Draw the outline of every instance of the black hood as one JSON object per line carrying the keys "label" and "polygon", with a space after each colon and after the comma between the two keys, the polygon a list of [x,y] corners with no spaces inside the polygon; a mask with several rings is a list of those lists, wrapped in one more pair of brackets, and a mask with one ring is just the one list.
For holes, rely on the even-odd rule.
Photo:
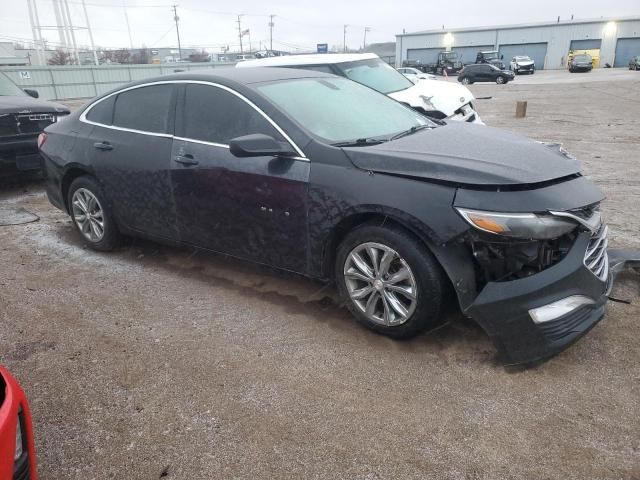
{"label": "black hood", "polygon": [[362,169],[385,173],[409,176],[468,185],[520,185],[544,182],[579,173],[581,163],[561,152],[559,145],[548,146],[508,132],[490,127],[452,122],[446,126],[420,131],[397,140],[367,147],[349,147],[343,149],[355,166]]}
{"label": "black hood", "polygon": [[26,95],[24,96],[0,96],[0,115],[5,114],[22,113],[26,114],[33,113],[56,113],[67,114],[71,111],[63,105],[56,103],[38,99]]}

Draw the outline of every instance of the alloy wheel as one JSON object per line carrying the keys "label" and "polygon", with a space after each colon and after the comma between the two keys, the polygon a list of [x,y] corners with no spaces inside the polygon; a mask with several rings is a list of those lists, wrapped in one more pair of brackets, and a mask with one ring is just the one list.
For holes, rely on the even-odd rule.
{"label": "alloy wheel", "polygon": [[99,242],[104,236],[104,213],[101,204],[95,195],[90,191],[84,188],[79,188],[74,193],[72,199],[72,212],[73,218],[80,231],[85,238],[92,242]]}
{"label": "alloy wheel", "polygon": [[465,77],[465,78],[462,79],[462,84],[467,85],[471,82],[470,81],[469,79]]}
{"label": "alloy wheel", "polygon": [[498,76],[496,80],[496,83],[499,84],[503,84],[504,82],[504,78],[502,76]]}
{"label": "alloy wheel", "polygon": [[406,261],[393,249],[380,243],[368,242],[359,245],[350,252],[346,259],[343,272],[346,287],[350,298],[359,310],[372,322],[386,326],[398,326],[407,322],[417,307],[417,285],[412,270]]}

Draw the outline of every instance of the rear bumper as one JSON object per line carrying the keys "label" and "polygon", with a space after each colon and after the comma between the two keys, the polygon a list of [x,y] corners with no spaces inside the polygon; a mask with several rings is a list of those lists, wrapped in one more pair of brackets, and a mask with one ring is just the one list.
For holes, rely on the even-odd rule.
{"label": "rear bumper", "polygon": [[[23,391],[13,377],[1,366],[0,373],[5,390],[5,397],[0,409],[0,479],[33,480],[37,479],[34,443],[30,409]],[[23,438],[23,453],[14,463],[14,458],[16,442],[16,431],[18,418],[22,426]]]}
{"label": "rear bumper", "polygon": [[6,139],[0,139],[0,168],[15,168],[20,171],[39,170],[43,168],[43,161],[38,151],[37,142],[37,135],[27,137]]}
{"label": "rear bumper", "polygon": [[[585,252],[591,236],[585,232],[580,235],[566,257],[554,266],[529,277],[507,282],[491,282],[486,285],[465,313],[479,323],[491,339],[506,365],[535,363],[557,354],[591,329],[604,316],[607,299],[607,294],[612,282],[611,276],[607,275],[606,281],[602,281],[584,265]],[[549,322],[537,324],[533,321],[529,313],[530,309],[538,308],[574,295],[585,296],[592,300],[593,304],[581,307]]]}

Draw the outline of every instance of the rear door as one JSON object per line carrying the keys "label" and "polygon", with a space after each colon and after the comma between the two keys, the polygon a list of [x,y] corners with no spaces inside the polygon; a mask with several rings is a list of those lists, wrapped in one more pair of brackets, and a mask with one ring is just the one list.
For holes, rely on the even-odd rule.
{"label": "rear door", "polygon": [[[169,169],[171,158],[176,85],[169,83],[163,83],[133,88],[107,98],[92,108],[99,112],[103,110],[102,121],[94,121],[94,127],[90,135],[88,150],[93,152],[91,158],[96,175],[112,205],[118,223],[123,227],[157,237],[175,240],[178,236],[176,225],[176,211],[171,188]],[[106,117],[109,106],[113,112],[110,120]],[[87,120],[92,122],[92,110],[87,113]]]}
{"label": "rear door", "polygon": [[286,141],[279,131],[253,106],[231,89],[207,84],[189,83],[183,86],[177,115],[176,136],[173,147],[172,184],[178,210],[182,240],[191,244],[267,264],[296,271],[304,271],[306,267],[307,237],[307,193],[310,162],[304,158],[286,158],[269,156],[238,158],[231,154],[228,147],[230,140],[239,136],[255,133],[267,134],[281,141]]}

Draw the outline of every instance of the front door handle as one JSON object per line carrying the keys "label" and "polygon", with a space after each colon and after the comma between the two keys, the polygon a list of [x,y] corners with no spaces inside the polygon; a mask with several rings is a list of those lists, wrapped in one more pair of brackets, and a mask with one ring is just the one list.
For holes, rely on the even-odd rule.
{"label": "front door handle", "polygon": [[94,147],[97,149],[106,151],[114,149],[113,148],[113,147],[109,142],[105,141],[101,142],[98,142],[94,143]]}
{"label": "front door handle", "polygon": [[174,161],[181,164],[185,166],[194,166],[199,164],[199,162],[195,160],[194,159],[193,155],[189,154],[185,154],[183,155],[178,155],[174,156]]}

